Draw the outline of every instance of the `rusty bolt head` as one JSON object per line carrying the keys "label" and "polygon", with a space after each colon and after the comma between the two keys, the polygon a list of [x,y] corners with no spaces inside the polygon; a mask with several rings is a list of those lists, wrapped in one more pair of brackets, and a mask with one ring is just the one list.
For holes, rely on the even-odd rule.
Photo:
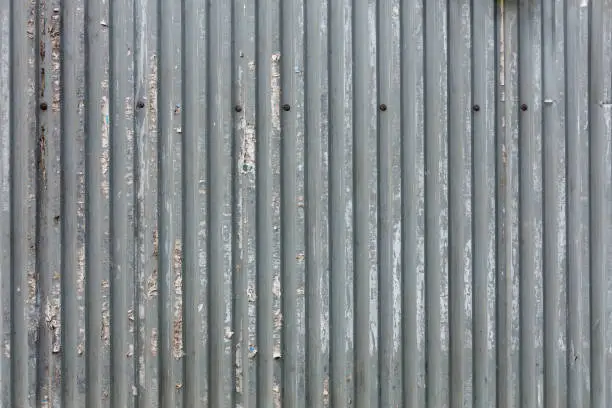
{"label": "rusty bolt head", "polygon": [[385,104],[381,104],[379,107],[380,110],[382,111],[386,111],[387,109],[387,105]]}
{"label": "rusty bolt head", "polygon": [[288,104],[284,104],[282,107],[283,110],[286,111],[290,111],[290,105]]}
{"label": "rusty bolt head", "polygon": [[528,108],[526,104],[522,104],[521,106],[521,110],[523,111],[527,111]]}
{"label": "rusty bolt head", "polygon": [[40,104],[40,108],[41,110],[46,111],[48,108],[48,106],[46,102],[41,102]]}

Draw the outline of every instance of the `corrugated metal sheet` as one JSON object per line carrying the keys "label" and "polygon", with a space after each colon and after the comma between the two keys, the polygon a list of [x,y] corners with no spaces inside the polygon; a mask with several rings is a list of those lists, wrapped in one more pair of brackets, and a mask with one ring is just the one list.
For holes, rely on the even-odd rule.
{"label": "corrugated metal sheet", "polygon": [[612,0],[352,0],[180,0],[0,0],[0,370],[0,406],[5,407],[410,407],[607,407],[612,399],[611,219],[612,215]]}

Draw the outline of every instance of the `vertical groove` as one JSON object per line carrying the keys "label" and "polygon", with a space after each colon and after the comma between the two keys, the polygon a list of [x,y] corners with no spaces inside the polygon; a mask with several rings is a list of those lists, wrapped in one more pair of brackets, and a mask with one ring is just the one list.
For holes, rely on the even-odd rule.
{"label": "vertical groove", "polygon": [[81,121],[79,110],[80,73],[80,44],[81,22],[77,10],[80,5],[78,1],[62,0],[60,8],[62,12],[60,28],[61,42],[61,72],[60,76],[61,124],[60,156],[61,170],[61,272],[62,374],[62,406],[75,407],[83,405],[78,387],[78,383],[82,378],[79,350],[79,328],[81,323],[80,314],[80,299],[82,295],[79,283],[83,265],[79,265],[77,258],[82,242],[79,242],[79,230],[83,220],[79,216],[78,206],[80,191],[79,181],[80,167],[80,144],[82,140]]}
{"label": "vertical groove", "polygon": [[417,276],[419,263],[417,246],[418,240],[418,187],[419,169],[417,169],[418,158],[421,154],[418,138],[422,128],[420,125],[422,118],[419,107],[419,87],[423,73],[423,56],[420,45],[422,41],[420,29],[423,25],[422,5],[419,0],[402,0],[400,7],[401,17],[401,82],[400,86],[401,98],[401,192],[402,268],[402,380],[403,406],[412,407],[418,406],[418,381],[420,353],[417,347],[418,326],[417,315]]}
{"label": "vertical groove", "polygon": [[225,128],[230,110],[230,100],[226,91],[227,85],[226,52],[229,42],[224,32],[226,25],[224,19],[226,15],[223,4],[228,2],[210,2],[208,10],[208,26],[210,30],[208,46],[207,70],[208,85],[207,111],[208,122],[207,134],[208,196],[208,225],[207,248],[209,293],[208,294],[208,328],[209,340],[208,403],[212,406],[224,406],[226,396],[223,389],[224,373],[224,338],[218,334],[224,333],[224,319],[225,313],[224,296],[225,292],[224,277],[224,253],[223,228],[226,164],[227,160],[223,155]]}
{"label": "vertical groove", "polygon": [[[281,248],[281,283],[283,291],[281,298],[283,322],[282,334],[282,407],[296,408],[298,402],[297,373],[298,367],[297,338],[298,334],[297,317],[297,281],[296,276],[297,272],[295,255],[297,246],[296,220],[297,216],[296,206],[297,134],[297,119],[295,113],[286,112],[281,118]],[[281,86],[282,92],[281,103],[295,106],[297,102],[297,96],[294,72],[297,48],[296,19],[298,0],[282,0],[281,5]]]}
{"label": "vertical groove", "polygon": [[[518,11],[519,71],[519,107],[519,146],[519,261],[520,343],[520,382],[519,389],[521,406],[527,408],[536,408],[536,383],[535,316],[536,305],[535,300],[535,272],[536,268],[535,259],[536,212],[533,168],[535,164],[535,141],[536,133],[534,123],[534,99],[532,91],[533,85],[533,54],[532,47],[533,37],[531,23],[531,6],[524,0],[519,3]],[[521,108],[524,104],[528,109]]]}
{"label": "vertical groove", "polygon": [[103,128],[108,125],[108,101],[104,101],[104,90],[102,85],[105,75],[106,53],[97,51],[103,49],[102,28],[100,24],[89,24],[102,20],[102,3],[96,0],[87,0],[85,6],[86,23],[85,28],[85,101],[86,113],[85,124],[86,144],[85,148],[86,202],[86,239],[86,267],[85,287],[86,293],[86,365],[87,391],[86,406],[94,408],[102,406],[103,382],[104,371],[103,367],[108,356],[102,341],[105,328],[103,322],[103,296],[101,289],[104,278],[109,279],[103,255],[103,248],[105,244],[105,221],[100,215],[104,212],[103,197],[101,187],[104,177],[100,161],[103,156]]}
{"label": "vertical groove", "polygon": [[496,304],[496,406],[503,408],[513,407],[514,389],[512,375],[511,337],[512,333],[512,284],[513,276],[512,219],[514,210],[511,201],[514,183],[511,164],[513,143],[512,125],[516,123],[514,112],[516,108],[513,103],[516,96],[515,72],[512,59],[516,52],[516,41],[509,41],[516,33],[516,24],[509,24],[517,9],[516,3],[503,0],[496,6],[495,43],[495,60],[496,76],[495,99],[496,106],[495,145],[496,155],[495,170],[496,192],[496,235],[495,239],[496,259],[496,286],[495,290]]}
{"label": "vertical groove", "polygon": [[466,39],[466,33],[464,11],[469,5],[468,1],[461,2],[454,0],[449,0],[447,4],[448,10],[447,22],[448,54],[448,149],[449,153],[448,164],[448,200],[449,216],[448,237],[449,265],[449,293],[450,351],[449,398],[451,407],[464,406],[465,358],[464,350],[465,326],[465,258],[464,254],[465,246],[466,214],[464,194],[465,186],[465,155],[470,154],[464,150],[468,139],[469,113],[469,104],[471,97],[469,82],[470,78],[470,39]]}
{"label": "vertical groove", "polygon": [[321,204],[321,123],[321,49],[320,24],[321,4],[319,0],[311,0],[304,3],[305,24],[305,74],[304,93],[306,109],[304,137],[305,141],[304,156],[306,170],[305,181],[305,236],[306,288],[306,402],[307,406],[315,408],[322,406],[322,387],[323,373],[321,349],[321,270],[319,266],[322,254],[320,242]]}
{"label": "vertical groove", "polygon": [[590,308],[590,388],[591,406],[595,408],[606,408],[606,395],[608,388],[606,381],[607,354],[606,331],[606,306],[607,278],[606,272],[607,232],[606,207],[610,204],[606,202],[610,173],[606,157],[609,146],[607,140],[609,130],[606,123],[609,119],[609,99],[610,93],[606,61],[604,37],[607,22],[609,3],[590,1],[589,5],[590,9],[589,58],[589,222],[590,229],[589,246],[590,251],[589,256],[590,288],[589,294]]}
{"label": "vertical groove", "polygon": [[492,155],[494,139],[490,136],[494,136],[493,122],[496,113],[495,92],[489,80],[495,80],[496,67],[492,53],[496,47],[489,45],[490,38],[495,36],[494,25],[495,8],[491,4],[485,9],[478,0],[471,0],[471,32],[472,46],[471,50],[472,64],[471,78],[472,84],[472,95],[471,102],[473,107],[471,136],[472,160],[472,241],[471,245],[472,253],[472,376],[473,392],[472,405],[476,408],[486,408],[492,403],[488,385],[490,378],[489,362],[492,356],[488,348],[489,324],[489,306],[488,286],[490,269],[493,265],[488,264],[489,250],[490,244],[496,237],[490,236],[489,223],[491,219],[491,198],[494,192],[490,186],[491,176],[489,166]]}
{"label": "vertical groove", "polygon": [[127,0],[110,3],[110,91],[109,95],[110,103],[110,220],[111,266],[110,288],[111,292],[111,367],[112,373],[111,406],[128,406],[130,392],[128,390],[129,382],[127,358],[129,337],[128,330],[128,280],[130,264],[128,257],[128,188],[124,173],[128,165],[127,158],[127,133],[133,126],[127,113],[126,101],[129,97],[129,60],[127,56],[129,44],[130,6]]}
{"label": "vertical groove", "polygon": [[435,5],[430,4],[424,5],[425,20],[424,47],[425,58],[424,63],[425,79],[424,83],[425,103],[425,116],[424,121],[425,135],[425,288],[426,338],[426,375],[427,387],[426,405],[431,408],[443,405],[442,398],[443,381],[442,352],[441,292],[442,274],[441,248],[442,208],[442,182],[441,167],[443,144],[446,129],[442,96],[443,86],[446,82],[442,76],[445,59],[443,41],[445,18],[443,6],[439,2]]}
{"label": "vertical groove", "polygon": [[584,304],[583,281],[589,277],[583,271],[588,270],[588,258],[584,250],[588,242],[588,225],[584,225],[588,217],[588,204],[581,199],[588,194],[588,168],[581,163],[588,163],[588,136],[586,124],[588,120],[588,73],[584,72],[581,65],[588,57],[588,48],[585,43],[587,16],[583,13],[578,0],[565,0],[565,58],[566,74],[565,78],[566,142],[566,183],[567,199],[566,206],[567,228],[566,232],[567,258],[567,293],[568,315],[567,351],[568,385],[567,408],[577,408],[588,406],[585,402],[586,368],[587,357],[584,353],[583,340],[586,336],[583,327],[587,316]]}
{"label": "vertical groove", "polygon": [[329,31],[328,40],[329,122],[329,175],[329,221],[330,287],[329,291],[330,319],[330,403],[331,407],[346,407],[348,397],[345,377],[347,372],[346,333],[347,328],[346,309],[347,262],[345,210],[346,206],[345,185],[345,166],[346,132],[344,124],[345,116],[345,23],[344,2],[328,1],[328,17]]}
{"label": "vertical groove", "polygon": [[370,330],[364,329],[370,327],[370,270],[369,247],[369,218],[370,205],[369,174],[370,174],[368,141],[369,137],[369,120],[371,113],[369,83],[369,57],[366,45],[370,40],[368,26],[368,4],[360,0],[353,0],[352,9],[353,101],[353,239],[354,291],[353,296],[354,318],[354,403],[356,408],[370,407],[370,393],[371,381],[373,380],[370,347]]}
{"label": "vertical groove", "polygon": [[257,362],[257,408],[271,407],[273,401],[272,330],[272,208],[271,136],[272,131],[271,118],[272,114],[271,95],[272,28],[271,23],[273,19],[271,15],[273,8],[272,0],[256,0],[255,10],[256,14],[255,26],[257,79],[256,86],[256,119],[257,129],[256,152],[256,276],[257,298],[257,343],[258,347]]}
{"label": "vertical groove", "polygon": [[561,96],[557,86],[559,76],[552,74],[563,70],[562,61],[558,61],[556,50],[558,49],[556,31],[555,1],[542,2],[541,28],[542,48],[542,91],[541,98],[543,102],[542,127],[543,205],[543,269],[544,291],[543,295],[544,309],[544,406],[559,407],[559,392],[561,384],[559,378],[559,358],[561,354],[558,348],[559,340],[559,332],[560,288],[559,281],[561,277],[558,259],[561,255],[558,249],[558,235],[560,228],[557,213],[561,196],[559,191],[558,174],[561,170],[558,164],[559,138],[562,116]]}
{"label": "vertical groove", "polygon": [[198,309],[200,280],[198,232],[200,228],[200,214],[198,202],[199,180],[199,160],[198,138],[200,126],[198,107],[200,87],[198,71],[187,67],[194,67],[200,63],[199,32],[203,27],[199,26],[200,12],[198,2],[191,0],[183,0],[181,4],[182,36],[181,40],[183,109],[182,110],[182,195],[183,221],[182,225],[183,247],[183,312],[184,316],[183,333],[185,351],[183,407],[195,407],[201,404],[201,380],[200,376],[201,354],[201,317]]}
{"label": "vertical groove", "polygon": [[12,2],[10,9],[10,47],[9,62],[10,88],[9,95],[11,103],[9,122],[10,144],[10,189],[11,193],[10,212],[10,230],[11,252],[10,257],[11,279],[11,337],[10,342],[12,387],[11,406],[18,407],[34,406],[36,393],[32,392],[35,385],[37,363],[31,349],[35,346],[34,332],[30,333],[31,320],[37,290],[34,271],[36,252],[36,244],[33,234],[35,214],[34,190],[36,170],[32,154],[36,150],[29,135],[35,135],[38,125],[38,116],[35,105],[37,60],[35,52],[38,38],[38,1],[34,2]]}
{"label": "vertical groove", "polygon": [[392,406],[393,392],[393,324],[393,204],[392,178],[392,130],[391,111],[397,107],[389,105],[392,92],[392,27],[391,21],[392,5],[391,0],[379,0],[376,4],[377,76],[377,93],[379,107],[386,106],[384,111],[379,109],[377,120],[377,167],[378,183],[377,238],[378,274],[378,382],[379,386],[378,395],[378,403],[380,407]]}

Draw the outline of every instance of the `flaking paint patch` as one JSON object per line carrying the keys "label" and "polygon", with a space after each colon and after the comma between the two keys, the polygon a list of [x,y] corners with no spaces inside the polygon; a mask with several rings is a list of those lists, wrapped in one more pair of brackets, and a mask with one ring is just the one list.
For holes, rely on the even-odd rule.
{"label": "flaking paint patch", "polygon": [[[9,154],[10,151],[8,117],[9,115],[8,104],[4,104],[0,109],[0,137],[0,166],[0,210],[3,212],[9,212],[9,165],[10,161]],[[9,21],[8,10],[0,10],[0,26],[2,29],[0,36],[2,39],[0,42],[0,100],[9,100],[8,90],[9,86],[8,82],[9,74],[9,49],[7,40],[9,35],[8,31]]]}
{"label": "flaking paint patch", "polygon": [[158,231],[156,228],[153,232],[153,250],[152,255],[155,259],[151,274],[147,279],[146,284],[146,289],[145,293],[148,299],[156,297],[158,292],[158,274],[157,259],[159,251],[159,246]]}
{"label": "flaking paint patch", "polygon": [[47,326],[51,333],[52,351],[54,353],[59,353],[61,350],[61,334],[60,311],[60,307],[58,299],[47,299],[46,304],[45,311],[45,321]]}
{"label": "flaking paint patch", "polygon": [[243,116],[238,125],[238,130],[242,133],[239,165],[241,170],[244,174],[253,172],[256,164],[255,159],[256,150],[255,152],[256,141],[255,126],[252,124],[247,122],[246,118]]}
{"label": "flaking paint patch", "polygon": [[173,254],[174,282],[174,290],[175,294],[174,305],[174,314],[172,348],[173,356],[176,360],[182,358],[184,354],[183,349],[183,324],[182,301],[182,263],[183,259],[182,252],[182,242],[178,239],[175,241]]}
{"label": "flaking paint patch", "polygon": [[78,298],[81,299],[84,293],[85,289],[84,284],[85,262],[85,245],[79,245],[77,252],[77,292]]}
{"label": "flaking paint patch", "polygon": [[[109,105],[107,97],[103,96],[101,100],[101,147],[102,151],[100,159],[101,170],[103,176],[101,182],[101,191],[104,197],[108,200],[110,191],[109,168],[110,162],[109,139],[109,129],[110,125],[109,114]],[[107,81],[103,81],[102,88],[107,90],[108,86]]]}
{"label": "flaking paint patch", "polygon": [[280,60],[281,56],[280,53],[274,53],[271,58],[271,84],[270,82],[271,90],[271,120],[272,126],[274,131],[280,131],[280,101],[281,89]]}
{"label": "flaking paint patch", "polygon": [[34,0],[30,0],[29,15],[28,20],[26,24],[26,34],[29,39],[34,39],[35,37],[36,25],[35,26],[36,8],[36,1]]}
{"label": "flaking paint patch", "polygon": [[273,385],[273,392],[274,408],[281,408],[282,406],[281,393],[281,389],[280,385],[276,380]]}
{"label": "flaking paint patch", "polygon": [[32,271],[31,271],[27,273],[28,291],[26,302],[29,305],[35,305],[36,303],[37,283],[36,274]]}
{"label": "flaking paint patch", "polygon": [[393,262],[392,266],[393,274],[393,290],[392,294],[393,298],[393,342],[394,352],[397,353],[400,351],[402,341],[401,336],[401,326],[402,320],[401,311],[402,295],[400,270],[399,266],[401,265],[401,222],[397,222],[394,227],[392,251],[393,251]]}
{"label": "flaking paint patch", "polygon": [[149,125],[149,129],[153,131],[157,130],[157,100],[158,84],[157,63],[157,59],[156,55],[152,55],[149,62],[150,72],[147,84],[147,105]]}
{"label": "flaking paint patch", "polygon": [[[102,310],[101,333],[101,338],[106,346],[110,346],[110,313],[109,302],[105,300],[102,303]],[[103,293],[107,293],[110,285],[108,280],[103,280],[101,285]]]}
{"label": "flaking paint patch", "polygon": [[157,328],[152,328],[150,339],[151,354],[154,358],[158,355],[159,345],[159,339],[158,332]]}
{"label": "flaking paint patch", "polygon": [[53,112],[60,112],[60,100],[61,96],[60,85],[60,47],[61,43],[60,30],[60,15],[58,11],[51,16],[51,23],[48,29],[49,36],[51,40],[51,54],[53,82],[52,83],[52,102],[51,107]]}

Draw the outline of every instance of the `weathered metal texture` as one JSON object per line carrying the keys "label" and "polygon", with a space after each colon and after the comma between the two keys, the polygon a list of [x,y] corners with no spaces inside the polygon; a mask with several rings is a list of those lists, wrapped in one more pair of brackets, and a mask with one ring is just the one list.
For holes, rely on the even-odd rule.
{"label": "weathered metal texture", "polygon": [[0,407],[400,407],[608,407],[612,401],[611,243],[612,191],[612,0],[377,0],[181,0],[0,0],[0,388]]}

